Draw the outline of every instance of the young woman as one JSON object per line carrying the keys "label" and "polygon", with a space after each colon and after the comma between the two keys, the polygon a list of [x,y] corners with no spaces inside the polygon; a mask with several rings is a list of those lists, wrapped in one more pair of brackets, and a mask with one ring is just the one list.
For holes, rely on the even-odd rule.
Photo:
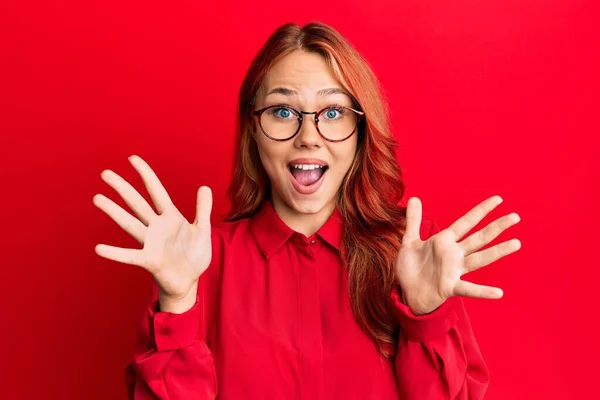
{"label": "young woman", "polygon": [[126,249],[100,244],[95,251],[104,258],[145,268],[155,279],[153,295],[141,323],[138,343],[126,375],[130,398],[139,399],[482,399],[488,383],[488,370],[476,342],[460,296],[493,299],[502,297],[502,290],[461,280],[461,276],[520,249],[518,239],[477,251],[520,220],[517,214],[506,215],[458,242],[503,200],[498,195],[485,200],[441,232],[434,221],[423,217],[419,198],[411,198],[405,208],[400,204],[404,188],[386,113],[375,76],[360,55],[339,33],[325,24],[313,23],[302,27],[290,24],[280,27],[267,41],[251,65],[240,91],[236,165],[229,193],[233,210],[227,221],[210,225],[212,197],[209,187],[199,188],[196,219],[190,224],[175,207],[151,167],[137,155],[129,160],[142,178],[155,207],[155,211],[132,186],[112,171],[104,171],[101,178],[118,192],[136,214],[136,218],[102,195],[96,195],[93,202],[142,245],[144,249]]}

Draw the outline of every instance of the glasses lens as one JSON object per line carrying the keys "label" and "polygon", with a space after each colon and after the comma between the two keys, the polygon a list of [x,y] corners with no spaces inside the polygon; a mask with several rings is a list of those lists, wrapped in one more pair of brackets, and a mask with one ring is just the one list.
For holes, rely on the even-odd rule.
{"label": "glasses lens", "polygon": [[319,129],[323,136],[331,140],[340,140],[346,138],[355,130],[357,123],[357,114],[351,110],[341,107],[331,107],[322,111],[318,117],[319,118],[318,125]]}
{"label": "glasses lens", "polygon": [[285,139],[294,135],[298,129],[299,123],[299,114],[293,109],[281,106],[273,107],[266,110],[262,113],[260,122],[263,130],[269,136],[276,139]]}
{"label": "glasses lens", "polygon": [[[331,140],[339,140],[344,139],[355,131],[358,119],[357,114],[351,110],[343,107],[333,106],[323,110],[318,116],[318,127],[322,135]],[[275,139],[288,139],[298,131],[300,114],[294,109],[283,106],[277,106],[267,109],[262,113],[260,123],[262,128],[267,135]]]}

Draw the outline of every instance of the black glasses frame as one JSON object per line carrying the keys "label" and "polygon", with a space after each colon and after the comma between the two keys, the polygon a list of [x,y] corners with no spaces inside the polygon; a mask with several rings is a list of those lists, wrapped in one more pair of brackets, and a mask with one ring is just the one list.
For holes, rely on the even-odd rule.
{"label": "black glasses frame", "polygon": [[[291,106],[283,104],[279,104],[270,106],[254,111],[254,115],[258,118],[258,122],[262,133],[270,139],[276,141],[286,141],[291,139],[296,136],[301,129],[304,118],[303,115],[308,115],[312,114],[315,115],[314,119],[316,128],[320,136],[324,139],[330,142],[341,142],[346,140],[352,136],[356,131],[360,121],[364,114],[364,112],[349,107],[341,106],[329,106],[317,111],[309,112],[301,111]],[[328,138],[322,134],[319,128],[319,116],[324,112],[330,109],[339,109],[341,108],[352,111],[357,115],[357,119],[356,124],[353,130],[349,135],[342,139],[333,140]],[[266,133],[262,126],[261,119],[262,114],[267,110],[272,108],[281,108],[288,109],[298,115],[297,119],[299,120],[298,128],[294,134],[287,138],[283,139],[278,139],[271,136]]]}

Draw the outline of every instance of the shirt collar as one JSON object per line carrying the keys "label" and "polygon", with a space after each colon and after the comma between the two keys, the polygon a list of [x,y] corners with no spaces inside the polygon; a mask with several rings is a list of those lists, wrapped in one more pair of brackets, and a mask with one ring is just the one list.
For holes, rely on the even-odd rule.
{"label": "shirt collar", "polygon": [[[266,259],[270,258],[282,245],[286,243],[295,232],[282,221],[276,212],[270,199],[266,199],[263,203],[258,212],[250,218],[249,225],[252,233],[256,240],[259,247]],[[319,236],[332,246],[339,251],[342,237],[342,231],[343,225],[341,215],[337,207],[326,222],[316,233]]]}

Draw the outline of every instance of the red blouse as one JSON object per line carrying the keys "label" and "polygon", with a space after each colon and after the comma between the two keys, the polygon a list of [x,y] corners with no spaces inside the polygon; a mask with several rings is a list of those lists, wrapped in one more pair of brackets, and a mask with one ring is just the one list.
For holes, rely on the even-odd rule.
{"label": "red blouse", "polygon": [[[197,303],[183,315],[158,311],[157,290],[154,286],[152,299],[142,319],[136,348],[126,371],[127,388],[131,399],[215,399],[230,400],[253,399],[381,399],[482,399],[488,383],[488,370],[475,340],[462,300],[457,297],[451,298],[431,314],[416,317],[399,299],[397,292],[392,293],[401,330],[396,357],[391,362],[380,355],[373,342],[359,327],[352,314],[347,283],[347,270],[342,266],[339,252],[343,222],[337,209],[319,231],[309,237],[292,230],[278,217],[270,201],[266,201],[260,211],[252,217],[234,222],[215,223],[212,227],[212,263],[200,279]],[[434,221],[424,217],[420,236],[425,240],[440,230]]]}

